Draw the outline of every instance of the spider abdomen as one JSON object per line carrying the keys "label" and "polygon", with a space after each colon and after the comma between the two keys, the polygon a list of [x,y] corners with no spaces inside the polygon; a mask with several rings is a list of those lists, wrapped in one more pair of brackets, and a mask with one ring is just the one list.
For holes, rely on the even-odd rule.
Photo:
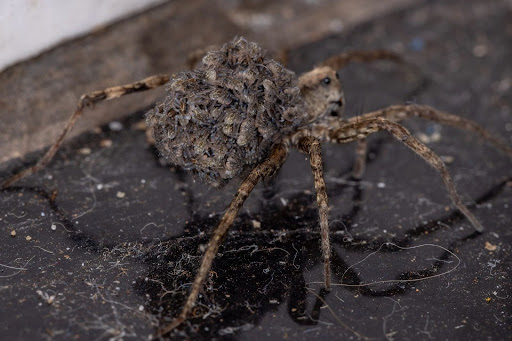
{"label": "spider abdomen", "polygon": [[275,61],[266,57],[260,47],[241,38],[237,38],[217,51],[208,52],[197,69],[173,75],[167,86],[167,97],[147,114],[147,125],[152,129],[157,148],[166,163],[180,166],[190,170],[205,182],[215,187],[221,187],[232,178],[242,174],[267,156],[271,146],[303,124],[304,103],[301,97],[296,75]]}

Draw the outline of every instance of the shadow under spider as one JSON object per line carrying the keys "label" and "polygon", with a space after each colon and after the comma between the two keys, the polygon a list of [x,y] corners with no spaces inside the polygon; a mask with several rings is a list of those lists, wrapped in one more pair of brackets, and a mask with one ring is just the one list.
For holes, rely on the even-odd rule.
{"label": "shadow under spider", "polygon": [[[275,311],[283,302],[287,300],[287,313],[294,322],[300,325],[316,325],[327,294],[322,288],[313,303],[304,275],[322,262],[319,246],[319,234],[316,227],[317,218],[313,195],[300,192],[288,198],[289,205],[283,207],[276,196],[269,199],[270,203],[262,205],[262,226],[269,228],[255,230],[249,223],[251,218],[247,213],[243,213],[223,246],[205,287],[204,294],[198,302],[194,317],[187,320],[187,329],[196,332],[198,337],[209,337],[232,333],[255,325],[269,312]],[[146,309],[160,319],[160,323],[165,324],[170,317],[177,313],[186,294],[186,289],[197,270],[197,264],[202,258],[201,247],[209,241],[208,233],[196,234],[201,227],[214,225],[219,217],[196,217],[187,227],[199,226],[198,229],[188,228],[192,232],[161,242],[143,242],[148,253],[136,261],[142,261],[148,268],[146,277],[150,280],[139,279],[134,286],[137,294],[150,299]],[[450,225],[463,218],[459,211],[455,211],[429,223],[416,226],[404,232],[404,237],[394,239],[366,240],[364,236],[345,240],[346,236],[332,229],[332,243],[351,252],[366,253],[378,250],[384,242],[392,242],[403,247],[409,246],[426,232],[432,234],[441,230],[443,223]],[[48,201],[49,206],[64,226],[75,244],[94,252],[100,252],[106,246],[76,228],[73,222],[55,201],[56,194],[36,187],[22,187],[16,186],[3,190],[7,192],[31,191]],[[428,267],[396,273],[393,278],[397,281],[430,277],[444,269],[451,254],[444,250]],[[375,297],[403,295],[411,291],[412,283],[395,283],[383,289],[374,289],[370,286],[345,287],[350,291],[369,297]],[[348,190],[352,190],[352,207],[343,216],[343,221],[349,221],[358,215],[365,188],[358,185],[330,184],[330,192],[339,195]],[[343,273],[343,283],[355,285],[362,284],[363,280],[344,258],[333,250],[333,275],[339,278]],[[506,179],[475,200],[476,204],[484,203],[498,196],[511,179]],[[452,250],[480,234],[474,233],[449,243],[447,249]],[[384,247],[379,251],[390,253],[398,251],[393,247]],[[302,210],[300,220],[296,220],[297,212]]]}
{"label": "shadow under spider", "polygon": [[[285,208],[276,197],[260,209],[265,212],[260,224],[267,228],[255,229],[250,225],[251,217],[246,213],[242,214],[221,248],[191,318],[187,320],[184,336],[194,332],[196,337],[205,338],[234,334],[238,330],[252,329],[269,312],[276,311],[283,302],[287,300],[287,313],[294,322],[300,325],[314,325],[318,323],[321,308],[328,293],[322,287],[313,303],[308,304],[311,294],[304,275],[322,262],[319,244],[319,232],[316,228],[317,217],[311,194],[299,193],[290,197]],[[201,249],[208,243],[209,235],[188,233],[155,245],[146,256],[145,262],[149,269],[146,280],[140,279],[135,285],[136,291],[143,296],[149,295],[148,311],[158,317],[163,326],[179,312],[202,256]],[[366,297],[375,297],[403,295],[411,291],[414,282],[400,283],[405,280],[418,280],[427,278],[443,272],[452,256],[451,250],[481,235],[476,232],[451,242],[444,251],[436,252],[435,261],[430,262],[428,267],[403,271],[390,275],[395,283],[388,284],[384,289],[375,289],[370,286],[364,286],[363,278],[334,250],[332,254],[333,276],[339,278],[343,273],[343,282],[354,286],[345,288]],[[346,240],[346,235],[331,230],[332,243],[352,252],[367,253],[379,250],[384,253],[393,253],[401,250],[392,246],[383,247],[384,243],[391,242],[405,248],[427,231],[430,235],[464,218],[457,210],[431,222],[413,227],[405,232],[402,238],[366,241],[363,237]],[[351,221],[359,212],[364,189],[358,185],[338,184],[330,189],[339,194],[349,189],[353,189],[353,206],[342,218]],[[510,179],[506,179],[475,200],[476,205],[491,200],[501,192]],[[193,226],[213,226],[218,218],[196,217],[188,226],[188,230],[197,231]],[[300,210],[300,221],[295,219]]]}

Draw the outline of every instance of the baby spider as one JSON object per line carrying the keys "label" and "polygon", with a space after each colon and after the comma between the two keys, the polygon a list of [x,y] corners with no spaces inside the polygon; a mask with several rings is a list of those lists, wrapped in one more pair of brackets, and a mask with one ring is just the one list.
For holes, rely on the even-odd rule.
{"label": "baby spider", "polygon": [[417,154],[438,171],[455,205],[479,232],[484,230],[480,223],[462,202],[443,161],[426,146],[415,138],[398,122],[410,117],[417,117],[471,131],[512,157],[512,148],[472,121],[421,105],[397,105],[349,119],[341,119],[345,102],[342,86],[336,71],[353,61],[368,62],[383,59],[400,62],[399,56],[386,51],[348,52],[328,59],[312,70],[299,76],[266,56],[257,44],[248,42],[242,38],[236,38],[218,50],[208,52],[195,70],[170,75],[156,75],[131,84],[113,87],[83,95],[79,100],[77,109],[70,118],[58,139],[35,165],[22,171],[3,182],[2,187],[6,187],[44,167],[52,158],[86,106],[132,93],[155,88],[167,84],[167,97],[146,115],[146,121],[164,163],[176,165],[188,170],[209,185],[219,188],[235,177],[245,177],[213,233],[187,299],[178,317],[157,332],[157,336],[165,335],[183,323],[191,312],[223,239],[245,201],[259,181],[273,176],[285,162],[290,148],[295,148],[308,155],[314,179],[319,216],[325,287],[328,291],[331,285],[329,228],[328,223],[328,201],[323,173],[321,142],[343,143],[358,141],[354,176],[360,177],[365,169],[366,136],[381,130],[387,131]]}

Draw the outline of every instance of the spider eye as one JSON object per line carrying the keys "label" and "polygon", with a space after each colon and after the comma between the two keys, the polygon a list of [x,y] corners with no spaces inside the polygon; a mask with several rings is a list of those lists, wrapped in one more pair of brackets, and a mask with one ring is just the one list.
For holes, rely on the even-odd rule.
{"label": "spider eye", "polygon": [[329,77],[326,77],[323,79],[323,83],[327,85],[328,84],[330,84],[331,80]]}
{"label": "spider eye", "polygon": [[338,71],[337,73],[336,71],[335,75],[338,80],[340,79]]}

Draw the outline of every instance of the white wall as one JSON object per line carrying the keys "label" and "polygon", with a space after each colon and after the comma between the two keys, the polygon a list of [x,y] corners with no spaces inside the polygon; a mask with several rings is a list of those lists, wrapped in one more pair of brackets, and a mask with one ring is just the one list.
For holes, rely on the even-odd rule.
{"label": "white wall", "polygon": [[0,72],[6,67],[19,61],[33,56],[48,48],[53,46],[64,40],[78,36],[122,17],[141,10],[159,2],[163,0],[0,0]]}

